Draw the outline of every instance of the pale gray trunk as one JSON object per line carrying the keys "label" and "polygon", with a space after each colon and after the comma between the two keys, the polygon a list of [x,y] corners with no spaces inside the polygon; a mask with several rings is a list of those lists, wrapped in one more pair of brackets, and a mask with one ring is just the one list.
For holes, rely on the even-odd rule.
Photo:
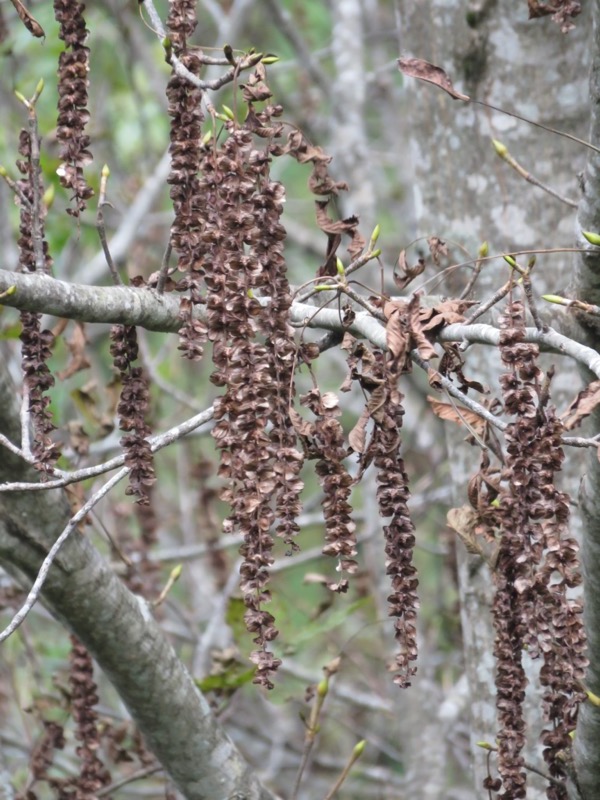
{"label": "pale gray trunk", "polygon": [[[490,254],[529,248],[570,247],[573,241],[574,211],[524,181],[496,156],[490,139],[501,140],[528,171],[560,193],[575,199],[580,195],[577,174],[585,163],[585,149],[557,136],[494,111],[455,100],[434,87],[406,78],[406,130],[414,172],[415,237],[434,235],[460,243],[474,255],[482,242],[488,240]],[[458,4],[440,0],[402,0],[402,55],[423,58],[445,68],[461,92],[585,138],[587,125],[587,66],[590,18],[586,11],[578,18],[577,28],[565,37],[549,18],[527,22],[527,3],[506,5],[491,0]],[[477,740],[495,742],[493,638],[489,617],[490,579],[488,569],[463,552],[460,558],[459,573],[466,668],[471,688],[471,735],[478,797],[481,793],[481,781],[486,773],[486,754],[475,746]],[[466,449],[461,433],[448,428],[449,461],[457,506],[466,503],[466,482],[477,468],[478,451]],[[539,257],[536,292],[564,293],[568,282],[569,256]],[[485,382],[497,394],[499,361],[483,348],[471,348],[467,354],[468,374]],[[509,278],[506,266],[500,259],[485,266],[475,294],[486,299]],[[538,699],[531,695],[529,713],[532,743],[526,757],[541,766],[534,742],[540,727]],[[448,294],[462,290],[471,272],[457,269],[444,285]],[[573,459],[571,474],[580,476],[579,459]],[[564,385],[573,381],[573,373],[560,377]],[[465,260],[458,250],[453,250],[453,261]],[[528,797],[538,797],[539,791],[532,788]]]}

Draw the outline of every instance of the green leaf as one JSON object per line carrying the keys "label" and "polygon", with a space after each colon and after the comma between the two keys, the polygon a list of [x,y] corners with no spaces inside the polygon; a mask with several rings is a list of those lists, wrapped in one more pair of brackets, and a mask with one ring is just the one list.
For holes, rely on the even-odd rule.
{"label": "green leaf", "polygon": [[229,691],[237,689],[251,682],[255,674],[255,668],[244,669],[244,665],[236,663],[223,672],[215,675],[209,675],[201,679],[195,679],[196,686],[203,692],[214,691]]}

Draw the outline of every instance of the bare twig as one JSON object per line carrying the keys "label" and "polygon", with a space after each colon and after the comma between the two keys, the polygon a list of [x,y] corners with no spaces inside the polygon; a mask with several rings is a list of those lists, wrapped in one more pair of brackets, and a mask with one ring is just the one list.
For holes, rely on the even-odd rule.
{"label": "bare twig", "polygon": [[25,602],[8,625],[0,634],[0,643],[6,640],[24,621],[37,601],[51,567],[60,549],[77,525],[108,492],[129,473],[129,467],[123,467],[118,473],[108,480],[106,484],[91,497],[71,519],[50,549],[43,561],[33,585],[28,594]]}
{"label": "bare twig", "polygon": [[172,251],[172,245],[170,240],[165,249],[157,283],[157,293],[162,295],[167,280],[169,268],[169,263]]}
{"label": "bare twig", "polygon": [[525,180],[535,186],[541,189],[548,194],[554,197],[564,204],[576,209],[578,208],[578,202],[562,195],[550,187],[544,184],[537,179],[517,162],[503,144],[497,140],[493,140],[494,148],[498,156],[504,160],[510,166]]}
{"label": "bare twig", "polygon": [[[103,474],[124,464],[125,458],[122,454],[102,464],[86,468],[70,473],[65,472],[60,479],[41,483],[25,482],[15,482],[0,484],[0,491],[26,491],[45,490],[63,487],[70,484]],[[152,452],[156,452],[166,446],[181,438],[212,419],[213,413],[213,406],[203,412],[157,436],[153,436],[149,440]]]}
{"label": "bare twig", "polygon": [[110,173],[107,164],[102,168],[97,212],[96,221],[97,229],[106,261],[115,285],[122,285],[122,281],[112,258],[106,236],[105,223],[102,209],[105,204],[111,205],[106,200],[107,181]]}

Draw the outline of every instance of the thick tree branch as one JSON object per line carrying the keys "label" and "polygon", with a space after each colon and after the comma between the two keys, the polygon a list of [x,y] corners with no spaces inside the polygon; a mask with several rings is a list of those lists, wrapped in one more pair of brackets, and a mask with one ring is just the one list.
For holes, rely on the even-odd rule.
{"label": "thick tree branch", "polygon": [[[188,800],[220,800],[227,797],[242,796],[256,800],[273,800],[273,796],[261,786],[250,768],[214,719],[206,702],[152,617],[146,603],[129,592],[85,537],[74,533],[58,554],[48,576],[43,595],[44,602],[53,612],[88,648],[119,693],[148,744]],[[69,521],[70,511],[64,495],[58,490],[41,493],[33,504],[27,492],[6,493],[0,497],[0,563],[25,587],[31,584],[51,546]],[[0,431],[11,440],[19,440],[20,434],[15,392],[4,370],[0,375]],[[15,479],[32,480],[35,473],[24,461],[6,449],[0,455],[0,480]]]}
{"label": "thick tree branch", "polygon": [[[63,282],[40,273],[26,274],[0,270],[0,295],[14,287],[14,292],[2,298],[0,303],[23,310],[92,323],[137,325],[151,331],[176,332],[181,326],[179,315],[179,294],[159,294],[153,290],[128,287],[99,287]],[[381,323],[366,313],[358,312],[352,326],[344,329],[339,311],[331,308],[322,308],[295,302],[290,313],[292,322],[298,326],[337,331],[347,330],[370,341],[377,347],[386,348],[386,332]],[[596,350],[585,346],[551,329],[544,331],[527,328],[526,341],[537,343],[545,349],[569,356],[600,378],[600,356]],[[439,336],[441,341],[461,341],[498,346],[500,331],[491,325],[479,324],[466,325],[456,324],[445,328]],[[202,307],[196,307],[196,312],[202,317]]]}

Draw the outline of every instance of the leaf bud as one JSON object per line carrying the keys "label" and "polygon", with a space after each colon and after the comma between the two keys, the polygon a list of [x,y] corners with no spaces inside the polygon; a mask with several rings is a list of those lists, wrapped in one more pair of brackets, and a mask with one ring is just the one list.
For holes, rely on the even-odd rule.
{"label": "leaf bud", "polygon": [[592,232],[582,231],[582,234],[587,241],[591,244],[596,246],[600,246],[600,235]]}
{"label": "leaf bud", "polygon": [[357,743],[353,749],[353,758],[359,758],[362,754],[366,746],[366,740],[362,740]]}
{"label": "leaf bud", "polygon": [[503,143],[495,139],[491,139],[495,150],[498,155],[503,158],[508,154],[508,149]]}
{"label": "leaf bud", "polygon": [[54,184],[49,184],[42,197],[42,202],[46,209],[48,210],[52,207],[55,196],[55,188]]}

